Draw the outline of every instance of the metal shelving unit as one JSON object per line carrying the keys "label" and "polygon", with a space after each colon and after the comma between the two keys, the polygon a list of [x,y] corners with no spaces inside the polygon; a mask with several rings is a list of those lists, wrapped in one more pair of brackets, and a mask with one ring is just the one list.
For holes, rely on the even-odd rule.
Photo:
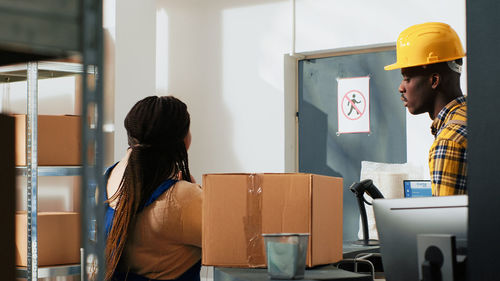
{"label": "metal shelving unit", "polygon": [[[16,166],[16,176],[27,176],[27,190],[28,194],[27,199],[28,229],[28,251],[31,257],[31,267],[16,267],[16,278],[28,278],[33,276],[32,272],[37,269],[37,278],[44,278],[60,276],[77,275],[81,275],[81,264],[77,264],[61,266],[37,267],[38,251],[37,238],[37,210],[38,176],[81,176],[83,169],[81,166],[38,166],[37,159],[37,153],[38,93],[37,80],[47,78],[54,78],[71,75],[83,74],[83,64],[51,61],[41,61],[0,67],[0,82],[28,81],[27,105],[27,140],[26,144],[27,150],[27,166]],[[93,67],[87,67],[87,74],[94,74],[95,72]]]}
{"label": "metal shelving unit", "polygon": [[[77,74],[83,74],[83,65],[80,63],[69,62],[59,61],[38,61],[37,72],[38,79],[43,79],[60,77]],[[28,78],[27,68],[27,64],[15,64],[17,65],[0,66],[0,82],[7,82],[26,81]],[[87,69],[87,74],[95,74],[94,67],[90,66]]]}
{"label": "metal shelving unit", "polygon": [[[50,267],[38,267],[38,278],[48,278],[57,276],[61,276],[80,275],[81,273],[81,264],[75,265],[54,266]],[[19,267],[16,271],[16,278],[21,278],[28,279],[28,271],[26,267]]]}
{"label": "metal shelving unit", "polygon": [[65,57],[72,54],[77,54],[81,52],[81,42],[83,35],[82,31],[81,8],[84,0],[69,0],[65,1],[53,0],[20,0],[16,1],[4,0],[0,0],[0,48],[2,55],[0,58],[1,65],[12,64],[22,62],[45,60],[52,58],[56,58]]}
{"label": "metal shelving unit", "polygon": [[[103,227],[104,211],[102,204],[97,204],[96,196],[104,190],[104,180],[102,176],[103,164],[103,141],[102,130],[103,122],[102,91],[102,60],[102,0],[0,0],[0,66],[16,63],[27,62],[26,70],[4,67],[3,72],[9,73],[0,77],[0,81],[13,81],[28,80],[27,148],[28,159],[26,167],[17,167],[16,173],[26,176],[28,180],[27,192],[28,202],[28,254],[27,267],[17,269],[16,276],[33,281],[39,278],[64,275],[81,275],[83,280],[103,280],[105,264],[104,253],[105,244]],[[95,88],[87,83],[87,75],[83,75],[82,108],[82,167],[37,167],[37,84],[38,79],[67,75],[77,72],[84,73],[83,69],[94,69],[96,74]],[[81,174],[82,183],[81,194],[82,201],[81,222],[82,243],[81,264],[75,265],[51,267],[38,267],[37,223],[37,186],[38,176],[57,176]],[[37,62],[41,60],[64,58],[76,54],[81,55],[83,61],[82,65],[58,63],[56,69],[51,68],[53,64],[49,62]]]}
{"label": "metal shelving unit", "polygon": [[[38,169],[38,175],[41,176],[80,176],[82,172],[82,167],[80,166],[39,166]],[[27,166],[17,166],[16,169],[16,175],[19,176],[27,176],[27,172],[28,170]]]}

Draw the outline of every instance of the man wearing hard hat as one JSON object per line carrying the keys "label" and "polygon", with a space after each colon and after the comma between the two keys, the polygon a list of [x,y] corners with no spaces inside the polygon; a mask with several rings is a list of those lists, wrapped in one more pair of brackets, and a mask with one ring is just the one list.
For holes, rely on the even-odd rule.
{"label": "man wearing hard hat", "polygon": [[466,194],[467,152],[466,99],[463,95],[460,86],[460,76],[462,65],[462,59],[465,54],[458,35],[448,24],[432,22],[412,26],[400,33],[397,42],[397,63],[385,66],[385,70],[401,69],[403,78],[398,90],[401,94],[401,98],[410,113],[415,115],[427,112],[433,121],[431,131],[435,138],[429,152],[429,165],[432,184],[432,192],[434,196]]}

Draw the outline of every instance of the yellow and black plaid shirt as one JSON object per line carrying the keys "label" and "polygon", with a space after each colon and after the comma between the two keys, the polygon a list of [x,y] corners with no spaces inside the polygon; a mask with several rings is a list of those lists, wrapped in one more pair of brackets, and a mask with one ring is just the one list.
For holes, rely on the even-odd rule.
{"label": "yellow and black plaid shirt", "polygon": [[467,165],[467,141],[466,110],[467,112],[466,98],[463,96],[452,101],[443,108],[433,122],[431,128],[432,133],[435,137],[435,140],[431,147],[429,154],[429,164],[432,183],[432,192],[434,196],[458,195],[467,193],[466,183]]}

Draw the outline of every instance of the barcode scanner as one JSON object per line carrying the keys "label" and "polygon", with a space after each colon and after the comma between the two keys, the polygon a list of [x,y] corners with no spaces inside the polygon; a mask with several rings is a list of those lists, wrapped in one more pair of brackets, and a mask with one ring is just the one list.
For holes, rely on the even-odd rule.
{"label": "barcode scanner", "polygon": [[358,206],[359,206],[362,224],[363,236],[363,240],[354,242],[368,246],[377,245],[380,243],[378,241],[369,239],[369,234],[368,230],[366,210],[364,204],[373,205],[364,198],[364,193],[367,193],[371,198],[375,199],[384,198],[382,194],[374,184],[372,180],[368,179],[359,182],[355,182],[348,188],[353,192],[357,198]]}

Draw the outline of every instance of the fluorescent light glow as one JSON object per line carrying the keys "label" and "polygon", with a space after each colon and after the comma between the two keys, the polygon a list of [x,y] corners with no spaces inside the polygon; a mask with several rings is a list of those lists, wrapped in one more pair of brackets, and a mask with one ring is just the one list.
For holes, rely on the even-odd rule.
{"label": "fluorescent light glow", "polygon": [[165,9],[161,8],[157,10],[156,19],[156,90],[157,94],[162,95],[166,95],[168,91],[168,26],[168,17]]}

